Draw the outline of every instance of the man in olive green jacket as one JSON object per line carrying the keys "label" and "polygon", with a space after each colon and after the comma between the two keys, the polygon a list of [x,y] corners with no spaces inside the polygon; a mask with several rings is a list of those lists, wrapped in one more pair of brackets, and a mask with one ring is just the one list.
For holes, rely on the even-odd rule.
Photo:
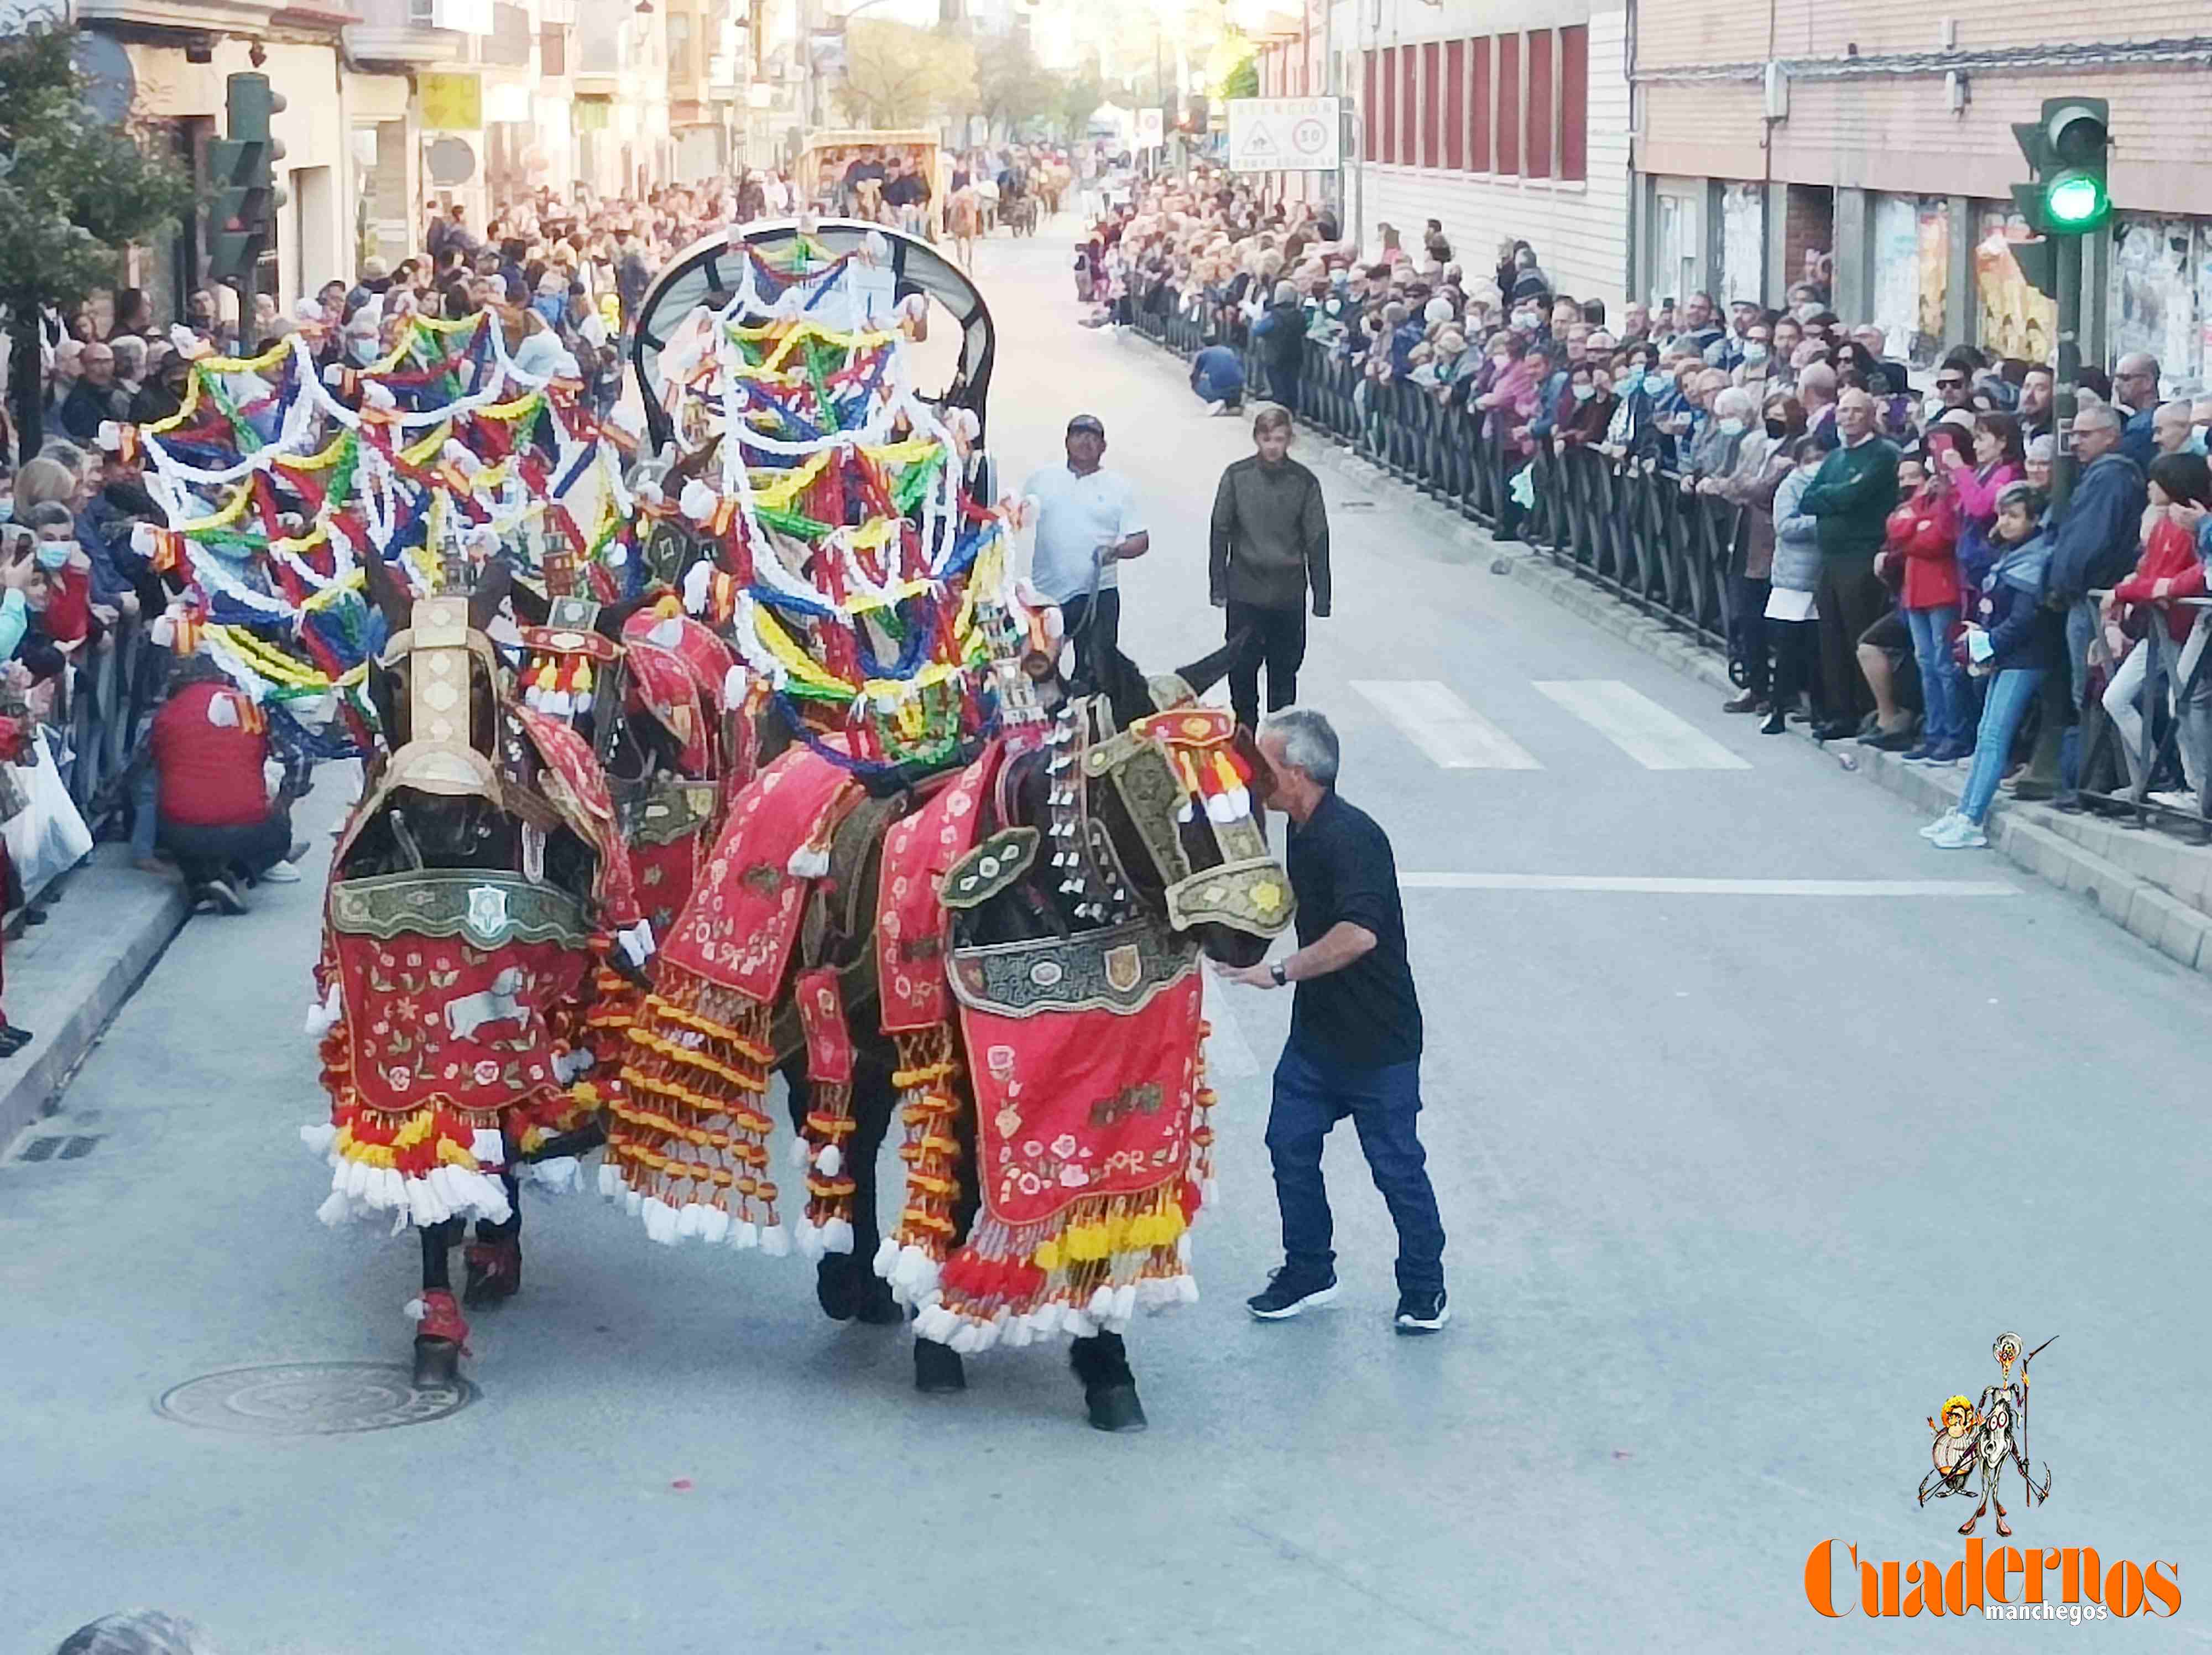
{"label": "man in olive green jacket", "polygon": [[1329,616],[1331,598],[1328,523],[1321,485],[1311,472],[1289,457],[1291,417],[1281,406],[1271,404],[1260,407],[1254,422],[1255,453],[1228,466],[1220,479],[1211,523],[1210,587],[1212,604],[1226,610],[1226,636],[1243,642],[1228,676],[1237,721],[1255,729],[1259,720],[1259,677],[1263,662],[1267,672],[1267,711],[1278,711],[1296,702],[1296,677],[1304,654],[1308,591],[1316,618]]}

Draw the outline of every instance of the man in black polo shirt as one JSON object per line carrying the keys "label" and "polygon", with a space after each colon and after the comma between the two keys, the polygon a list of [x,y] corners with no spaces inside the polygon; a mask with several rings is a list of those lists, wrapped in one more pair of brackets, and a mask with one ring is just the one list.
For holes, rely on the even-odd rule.
{"label": "man in black polo shirt", "polygon": [[1397,1332],[1434,1333],[1449,1320],[1442,1266],[1444,1237],[1417,1129],[1422,1019],[1407,954],[1402,910],[1391,846],[1381,827],[1334,792],[1340,748],[1334,729],[1320,714],[1295,708],[1270,715],[1260,728],[1259,745],[1274,775],[1270,802],[1291,817],[1286,867],[1297,900],[1297,951],[1269,964],[1219,970],[1229,980],[1262,989],[1297,983],[1290,1037],[1276,1068],[1267,1135],[1281,1210],[1285,1263],[1247,1306],[1256,1319],[1283,1319],[1337,1297],[1332,1223],[1321,1165],[1324,1141],[1336,1122],[1348,1114],[1399,1234]]}

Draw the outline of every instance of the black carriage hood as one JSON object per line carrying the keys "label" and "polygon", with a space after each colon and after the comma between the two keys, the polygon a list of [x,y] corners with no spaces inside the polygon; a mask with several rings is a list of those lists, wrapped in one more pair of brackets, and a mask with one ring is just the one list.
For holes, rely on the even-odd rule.
{"label": "black carriage hood", "polygon": [[[793,239],[801,232],[799,220],[756,222],[703,238],[677,254],[648,287],[636,315],[629,356],[641,389],[651,443],[656,452],[672,439],[673,430],[659,399],[659,355],[676,326],[712,294],[732,294],[738,287],[732,247],[747,245],[763,249]],[[945,406],[969,408],[981,423],[995,352],[995,330],[980,291],[963,271],[926,241],[866,221],[833,218],[813,221],[805,234],[836,257],[859,248],[872,234],[884,239],[900,295],[918,291],[940,302],[956,320],[963,333],[960,373],[944,399]]]}

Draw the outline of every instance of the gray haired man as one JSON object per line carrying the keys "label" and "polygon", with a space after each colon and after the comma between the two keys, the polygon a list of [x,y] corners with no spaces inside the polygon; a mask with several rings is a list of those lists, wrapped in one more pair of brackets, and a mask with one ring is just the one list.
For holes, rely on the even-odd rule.
{"label": "gray haired man", "polygon": [[1271,964],[1218,970],[1226,979],[1264,990],[1297,983],[1290,1036],[1274,1072],[1267,1137],[1280,1208],[1285,1263],[1247,1306],[1257,1320],[1283,1320],[1337,1296],[1332,1221],[1322,1169],[1322,1145],[1336,1122],[1348,1114],[1399,1234],[1397,1332],[1435,1333],[1449,1320],[1442,1263],[1444,1236],[1417,1129],[1422,1019],[1407,952],[1402,909],[1390,843],[1378,824],[1335,793],[1340,748],[1334,730],[1320,713],[1292,708],[1270,715],[1260,727],[1258,745],[1273,773],[1269,800],[1291,818],[1285,867],[1297,901],[1297,951]]}
{"label": "gray haired man", "polygon": [[2088,593],[2110,587],[2130,571],[2136,558],[2140,524],[2147,499],[2144,473],[2123,450],[2124,430],[2121,412],[2111,405],[2084,400],[2077,408],[2071,424],[2072,445],[2081,469],[2066,506],[2052,523],[2045,602],[2064,614],[2069,675],[2047,674],[2041,692],[2045,720],[2028,766],[2015,787],[2015,797],[2026,800],[2057,799],[2061,808],[2078,807],[2078,711],[2087,704],[2089,649],[2099,626],[2099,608]]}

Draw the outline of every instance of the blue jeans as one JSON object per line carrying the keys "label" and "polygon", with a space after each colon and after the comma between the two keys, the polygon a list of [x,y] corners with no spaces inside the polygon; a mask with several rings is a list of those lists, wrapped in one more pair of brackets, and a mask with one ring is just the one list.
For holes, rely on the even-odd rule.
{"label": "blue jeans", "polygon": [[1442,1261],[1444,1237],[1416,1126],[1420,1105],[1418,1061],[1380,1068],[1335,1063],[1292,1037],[1274,1070],[1272,1105],[1266,1133],[1278,1193],[1286,1268],[1301,1280],[1322,1283],[1334,1279],[1333,1223],[1322,1169],[1322,1145],[1337,1121],[1350,1114],[1364,1153],[1399,1233],[1396,1280],[1401,1293],[1435,1291],[1443,1287]]}
{"label": "blue jeans", "polygon": [[1954,660],[1948,641],[1949,631],[1959,618],[1955,605],[1924,609],[1909,609],[1905,611],[1921,680],[1925,718],[1923,741],[1930,746],[1965,745],[1969,736],[1968,703],[1963,672]]}
{"label": "blue jeans", "polygon": [[2029,706],[2037,697],[2046,669],[2039,667],[2002,669],[1990,680],[1977,739],[1972,764],[1960,807],[1961,813],[1978,826],[1985,821],[2014,737]]}

